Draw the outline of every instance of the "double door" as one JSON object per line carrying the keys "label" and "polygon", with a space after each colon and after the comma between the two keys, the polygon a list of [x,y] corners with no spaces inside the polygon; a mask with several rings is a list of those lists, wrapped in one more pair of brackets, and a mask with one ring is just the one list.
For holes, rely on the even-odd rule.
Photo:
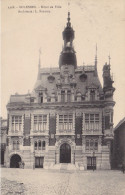
{"label": "double door", "polygon": [[44,158],[45,157],[35,157],[35,168],[43,168]]}
{"label": "double door", "polygon": [[87,157],[87,169],[90,170],[95,170],[96,168],[96,157]]}
{"label": "double door", "polygon": [[69,144],[65,143],[62,145],[61,144],[60,151],[60,163],[71,163],[71,148]]}

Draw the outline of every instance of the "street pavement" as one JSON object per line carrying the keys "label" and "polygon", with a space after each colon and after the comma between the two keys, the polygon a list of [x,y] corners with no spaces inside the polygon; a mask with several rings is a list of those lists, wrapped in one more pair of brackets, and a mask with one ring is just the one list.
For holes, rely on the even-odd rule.
{"label": "street pavement", "polygon": [[74,172],[58,171],[54,171],[39,169],[32,170],[30,169],[20,169],[2,168],[1,171],[1,195],[11,195],[9,194],[15,195],[19,194],[24,195],[125,195],[125,174],[119,171],[84,171]]}

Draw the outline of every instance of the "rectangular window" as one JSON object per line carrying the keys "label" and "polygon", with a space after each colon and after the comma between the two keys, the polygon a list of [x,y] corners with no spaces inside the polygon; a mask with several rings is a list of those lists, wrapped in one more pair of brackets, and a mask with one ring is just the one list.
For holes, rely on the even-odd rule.
{"label": "rectangular window", "polygon": [[21,131],[22,127],[22,116],[12,116],[12,131]]}
{"label": "rectangular window", "polygon": [[59,115],[59,130],[63,130],[61,131],[66,130],[72,130],[73,126],[73,115],[71,114],[67,115]]}
{"label": "rectangular window", "polygon": [[45,131],[47,128],[47,115],[34,115],[34,131]]}
{"label": "rectangular window", "polygon": [[88,139],[87,138],[85,147],[87,151],[97,151],[98,149],[98,140],[94,139]]}
{"label": "rectangular window", "polygon": [[99,114],[85,114],[85,129],[88,130],[98,130],[99,128]]}

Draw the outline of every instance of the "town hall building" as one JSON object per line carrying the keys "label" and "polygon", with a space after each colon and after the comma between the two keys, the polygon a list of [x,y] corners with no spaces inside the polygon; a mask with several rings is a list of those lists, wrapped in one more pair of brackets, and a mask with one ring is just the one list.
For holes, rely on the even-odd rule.
{"label": "town hall building", "polygon": [[110,61],[103,66],[103,87],[102,87],[98,76],[97,65],[97,53],[95,56],[95,61],[93,65],[78,66],[76,54],[73,44],[75,32],[71,26],[70,19],[70,13],[68,12],[68,20],[65,28],[62,34],[63,35],[64,45],[59,57],[59,64],[57,68],[41,68],[41,61],[39,58],[38,74],[36,82],[32,92],[24,95],[15,94],[10,96],[10,99],[7,105],[8,117],[8,122],[7,143],[5,157],[5,167],[19,167],[23,162],[24,168],[32,168],[57,169],[64,164],[74,167],[79,170],[96,169],[111,169],[111,157],[110,148],[113,137],[113,107],[115,103],[113,100],[114,87],[112,86],[113,82],[110,72]]}

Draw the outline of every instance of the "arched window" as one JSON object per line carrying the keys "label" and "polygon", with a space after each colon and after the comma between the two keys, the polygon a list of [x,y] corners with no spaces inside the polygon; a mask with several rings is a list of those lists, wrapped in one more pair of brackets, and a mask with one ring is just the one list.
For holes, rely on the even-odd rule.
{"label": "arched window", "polygon": [[42,144],[42,149],[45,150],[45,141],[43,141]]}
{"label": "arched window", "polygon": [[41,141],[39,141],[38,144],[38,149],[41,150]]}
{"label": "arched window", "polygon": [[35,141],[34,145],[34,149],[37,150],[37,142]]}

